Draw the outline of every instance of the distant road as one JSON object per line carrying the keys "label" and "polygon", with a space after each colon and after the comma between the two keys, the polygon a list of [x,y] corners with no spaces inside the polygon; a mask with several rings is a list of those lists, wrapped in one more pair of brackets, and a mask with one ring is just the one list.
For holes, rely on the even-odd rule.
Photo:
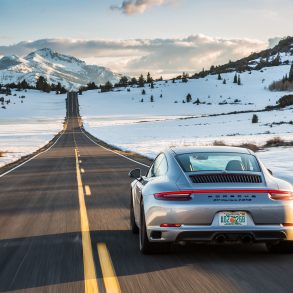
{"label": "distant road", "polygon": [[131,234],[129,230],[129,198],[130,189],[127,174],[130,169],[137,167],[146,168],[97,145],[83,132],[76,93],[69,93],[67,100],[67,118],[65,131],[51,148],[18,168],[0,178],[0,292],[107,292],[163,292],[293,292],[293,255],[269,255],[263,245],[251,246],[206,246],[174,247],[168,255],[143,256],[139,253],[137,236]]}

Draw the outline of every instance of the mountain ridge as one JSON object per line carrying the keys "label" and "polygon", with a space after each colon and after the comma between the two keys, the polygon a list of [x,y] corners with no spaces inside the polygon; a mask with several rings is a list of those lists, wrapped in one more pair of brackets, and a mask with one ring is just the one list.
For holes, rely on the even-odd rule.
{"label": "mountain ridge", "polygon": [[93,82],[98,85],[105,84],[108,80],[112,83],[117,83],[121,76],[113,72],[109,69],[105,67],[94,65],[88,65],[83,61],[75,57],[59,53],[49,48],[42,48],[30,53],[23,58],[15,55],[3,56],[0,60],[0,84],[17,83],[26,80],[30,85],[35,86],[37,78],[41,76],[45,77],[49,83],[59,83],[67,89],[77,89],[82,86],[84,86],[91,82]]}

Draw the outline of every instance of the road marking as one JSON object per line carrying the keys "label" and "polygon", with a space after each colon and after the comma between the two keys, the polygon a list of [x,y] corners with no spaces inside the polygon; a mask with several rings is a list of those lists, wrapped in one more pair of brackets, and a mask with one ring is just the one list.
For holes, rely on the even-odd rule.
{"label": "road marking", "polygon": [[103,279],[106,290],[107,293],[120,293],[121,291],[120,287],[111,258],[110,254],[105,243],[98,243],[97,246],[98,253],[102,272],[103,275]]}
{"label": "road marking", "polygon": [[78,192],[80,209],[81,229],[82,239],[83,257],[84,271],[85,289],[85,293],[98,293],[98,285],[95,268],[93,256],[89,226],[88,218],[87,213],[84,196],[83,186],[79,166],[78,159],[77,148],[75,148],[76,168],[76,172],[78,188]]}
{"label": "road marking", "polygon": [[91,190],[89,185],[85,185],[85,193],[87,196],[91,196]]}
{"label": "road marking", "polygon": [[81,173],[85,173],[85,170],[82,168],[80,169]]}

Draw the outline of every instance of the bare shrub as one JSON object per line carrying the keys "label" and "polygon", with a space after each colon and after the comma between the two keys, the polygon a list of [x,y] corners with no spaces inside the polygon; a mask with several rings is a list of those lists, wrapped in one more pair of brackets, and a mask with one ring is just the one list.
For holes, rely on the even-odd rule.
{"label": "bare shrub", "polygon": [[259,148],[257,145],[249,143],[245,143],[238,146],[240,147],[250,149],[251,151],[256,152],[260,150],[260,146]]}
{"label": "bare shrub", "polygon": [[213,146],[227,146],[227,145],[224,141],[220,140],[216,140],[213,142]]}
{"label": "bare shrub", "polygon": [[279,137],[275,137],[267,141],[265,145],[263,146],[268,147],[272,147],[285,145],[283,144],[285,143],[284,140]]}

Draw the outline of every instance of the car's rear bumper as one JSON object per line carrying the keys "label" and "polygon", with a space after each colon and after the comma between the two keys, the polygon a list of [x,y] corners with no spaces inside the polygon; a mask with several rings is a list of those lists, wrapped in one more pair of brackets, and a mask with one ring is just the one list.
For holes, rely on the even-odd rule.
{"label": "car's rear bumper", "polygon": [[293,227],[284,227],[280,225],[258,225],[254,226],[249,226],[237,228],[233,227],[223,228],[224,227],[206,226],[182,226],[177,228],[148,227],[147,231],[148,231],[149,240],[153,242],[178,242],[182,241],[187,242],[235,242],[265,242],[283,240],[293,240]]}
{"label": "car's rear bumper", "polygon": [[[240,194],[243,198],[239,201],[236,193],[234,196],[238,200],[232,203],[230,198],[228,202],[224,200],[225,193],[219,201],[214,201],[210,194],[193,196],[192,200],[186,202],[157,200],[150,196],[144,198],[145,217],[148,234],[150,241],[165,241],[169,242],[184,241],[214,241],[219,235],[223,235],[225,239],[233,241],[234,237],[237,241],[244,236],[249,236],[255,241],[293,240],[293,201],[279,201],[271,200],[268,194],[257,194],[249,193],[245,194]],[[246,225],[225,225],[220,221],[222,212],[245,212],[247,219]],[[181,226],[179,227],[167,227],[172,224]]]}

